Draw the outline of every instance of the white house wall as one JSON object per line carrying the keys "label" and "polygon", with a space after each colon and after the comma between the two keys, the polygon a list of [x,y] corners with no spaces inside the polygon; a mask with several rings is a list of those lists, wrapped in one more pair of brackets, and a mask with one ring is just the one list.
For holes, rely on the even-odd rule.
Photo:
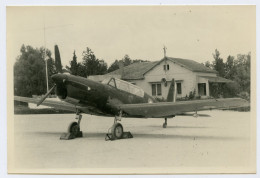
{"label": "white house wall", "polygon": [[[162,78],[165,78],[168,82],[167,83],[167,87],[164,86],[164,83],[160,83],[162,84],[162,96],[158,96],[159,98],[163,98],[162,97],[166,99],[168,94],[170,83],[170,82],[173,78],[178,81],[181,81],[182,89],[182,93],[181,95],[177,95],[177,97],[184,97],[187,95],[189,95],[190,91],[193,91],[195,86],[196,86],[196,77],[193,72],[172,62],[173,61],[167,61],[166,63],[162,62],[144,75],[145,79],[140,81],[141,82],[136,82],[136,84],[143,88],[148,94],[152,95],[152,89],[151,84],[161,82]],[[163,66],[165,65],[169,64],[169,70],[165,71]]]}
{"label": "white house wall", "polygon": [[[166,99],[168,94],[170,84],[172,79],[174,78],[179,84],[180,81],[182,89],[182,94],[178,95],[177,94],[177,98],[188,96],[190,92],[196,91],[196,95],[198,96],[198,83],[206,83],[206,96],[209,96],[209,84],[208,79],[203,78],[203,76],[208,77],[216,77],[216,73],[212,73],[194,72],[171,61],[167,60],[166,63],[163,61],[158,65],[156,66],[144,75],[144,79],[138,80],[129,80],[127,81],[131,82],[144,89],[144,91],[150,95],[152,95],[152,83],[161,83],[162,87],[162,95],[160,96],[155,96],[157,97]],[[165,87],[163,82],[161,82],[163,77],[164,78],[165,78],[167,82],[167,86]],[[169,64],[169,70],[165,71],[163,66]]]}

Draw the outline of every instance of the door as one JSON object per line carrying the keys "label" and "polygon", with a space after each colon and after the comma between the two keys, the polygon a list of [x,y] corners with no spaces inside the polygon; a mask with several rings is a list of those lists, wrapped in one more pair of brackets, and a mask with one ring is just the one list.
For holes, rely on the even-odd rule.
{"label": "door", "polygon": [[201,96],[205,96],[206,94],[206,83],[198,83],[198,95]]}

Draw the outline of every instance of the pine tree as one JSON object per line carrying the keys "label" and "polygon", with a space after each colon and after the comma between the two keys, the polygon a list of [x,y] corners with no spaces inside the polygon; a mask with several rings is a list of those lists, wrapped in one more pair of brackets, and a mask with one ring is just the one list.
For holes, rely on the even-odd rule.
{"label": "pine tree", "polygon": [[213,58],[216,60],[213,62],[213,68],[217,71],[219,76],[224,77],[225,75],[225,66],[222,58],[220,58],[220,53],[216,48],[215,50],[215,54],[213,54]]}

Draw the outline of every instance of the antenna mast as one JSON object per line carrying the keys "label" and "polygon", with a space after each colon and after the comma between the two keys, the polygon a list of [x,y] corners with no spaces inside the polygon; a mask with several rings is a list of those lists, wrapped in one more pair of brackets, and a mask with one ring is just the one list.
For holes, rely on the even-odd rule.
{"label": "antenna mast", "polygon": [[[49,91],[48,78],[48,71],[47,60],[46,55],[47,57],[46,50],[46,32],[45,21],[45,17],[44,19],[44,57],[46,68],[46,78],[47,88],[47,92]],[[51,26],[47,26],[47,29],[52,28],[56,28],[60,27],[64,26],[62,27],[66,26],[71,25],[73,24],[67,24],[63,25]]]}
{"label": "antenna mast", "polygon": [[47,64],[46,51],[46,47],[45,32],[45,19],[44,21],[44,57],[46,68],[46,77],[47,89],[47,93],[49,91],[48,80],[48,69]]}

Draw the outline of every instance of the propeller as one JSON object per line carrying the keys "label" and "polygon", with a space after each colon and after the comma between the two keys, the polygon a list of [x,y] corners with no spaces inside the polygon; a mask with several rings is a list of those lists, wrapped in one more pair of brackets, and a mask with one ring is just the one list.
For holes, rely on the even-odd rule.
{"label": "propeller", "polygon": [[54,89],[55,89],[56,85],[55,83],[54,86],[45,94],[37,104],[38,107],[50,94]]}
{"label": "propeller", "polygon": [[59,72],[57,73],[62,73],[63,71],[62,70],[62,66],[61,61],[60,54],[59,50],[58,45],[55,45],[54,49],[55,48],[54,50],[55,54],[55,62],[56,70]]}
{"label": "propeller", "polygon": [[[63,73],[62,68],[61,59],[59,50],[58,45],[56,45],[54,46],[55,60],[55,65],[56,69],[58,72],[59,73]],[[54,84],[54,86],[43,96],[37,104],[37,106],[41,105],[41,104],[51,93],[56,87],[56,84]]]}

